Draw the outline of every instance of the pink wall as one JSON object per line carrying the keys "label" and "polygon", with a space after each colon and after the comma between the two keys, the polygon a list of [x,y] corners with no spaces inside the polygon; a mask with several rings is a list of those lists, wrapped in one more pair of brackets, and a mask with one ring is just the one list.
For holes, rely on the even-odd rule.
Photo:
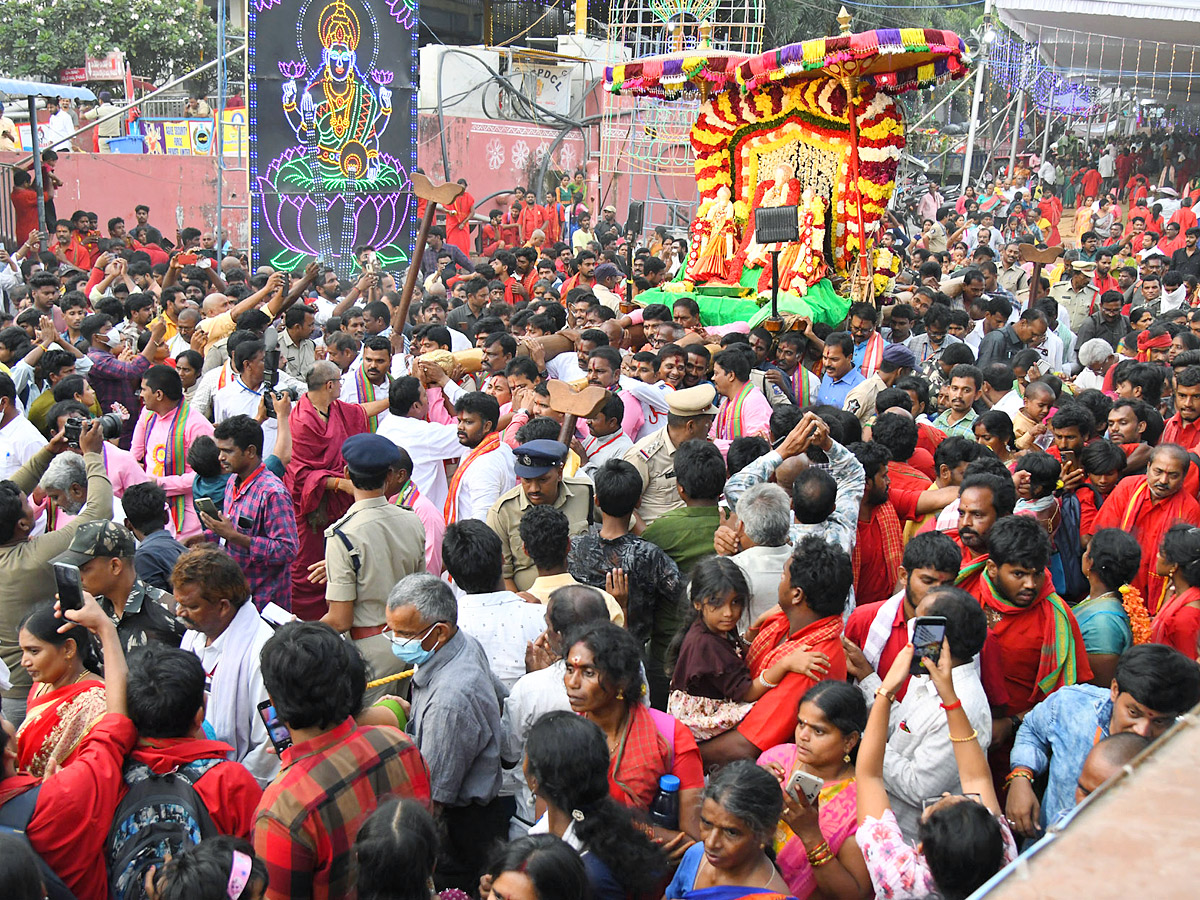
{"label": "pink wall", "polygon": [[[102,231],[108,218],[122,216],[131,228],[134,222],[134,205],[145,204],[151,208],[150,222],[171,239],[179,226],[212,229],[216,224],[217,194],[217,161],[212,157],[70,153],[61,154],[55,173],[65,184],[57,192],[56,205],[60,217],[68,217],[75,208],[98,212]],[[225,172],[225,204],[224,223],[231,241],[239,247],[248,242],[248,219],[245,207],[247,200],[246,171]],[[0,152],[0,165],[13,165],[24,155]]]}

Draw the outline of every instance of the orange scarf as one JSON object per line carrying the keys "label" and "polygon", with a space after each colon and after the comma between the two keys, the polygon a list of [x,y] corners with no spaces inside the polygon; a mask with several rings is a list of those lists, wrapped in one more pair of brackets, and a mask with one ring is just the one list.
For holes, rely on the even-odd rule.
{"label": "orange scarf", "polygon": [[776,663],[796,650],[803,644],[814,646],[820,642],[834,638],[842,632],[842,619],[840,615],[820,619],[791,635],[791,623],[780,609],[765,620],[747,653],[747,660],[752,676],[756,678]]}
{"label": "orange scarf", "polygon": [[447,525],[453,524],[457,519],[457,494],[463,478],[469,466],[477,459],[483,455],[499,448],[501,439],[499,432],[492,432],[483,439],[462,461],[452,477],[448,487],[448,494],[444,506],[444,516]]}

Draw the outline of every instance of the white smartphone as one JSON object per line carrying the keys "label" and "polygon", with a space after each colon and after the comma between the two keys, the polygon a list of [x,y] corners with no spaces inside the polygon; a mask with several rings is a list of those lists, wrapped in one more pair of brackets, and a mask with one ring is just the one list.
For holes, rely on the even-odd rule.
{"label": "white smartphone", "polygon": [[787,793],[798,803],[801,794],[803,794],[809,805],[816,806],[823,781],[819,777],[797,769],[790,777],[786,787]]}

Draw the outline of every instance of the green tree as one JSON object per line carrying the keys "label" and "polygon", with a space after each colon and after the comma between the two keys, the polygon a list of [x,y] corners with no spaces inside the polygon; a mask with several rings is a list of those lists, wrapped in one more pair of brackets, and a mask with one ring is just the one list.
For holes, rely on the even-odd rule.
{"label": "green tree", "polygon": [[135,77],[150,81],[161,81],[183,74],[214,58],[217,28],[206,6],[191,0],[0,0],[0,53],[8,76],[56,82],[62,69],[83,66],[86,56],[100,57],[115,49],[123,51]]}

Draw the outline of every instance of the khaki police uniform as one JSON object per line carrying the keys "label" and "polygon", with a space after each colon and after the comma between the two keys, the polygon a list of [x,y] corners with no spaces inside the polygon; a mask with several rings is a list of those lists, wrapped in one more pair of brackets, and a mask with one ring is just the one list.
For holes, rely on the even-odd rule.
{"label": "khaki police uniform", "polygon": [[625,454],[624,459],[634,465],[642,479],[643,493],[635,512],[647,525],[671,510],[683,507],[684,503],[676,489],[676,478],[674,468],[674,456],[676,448],[665,427],[639,440]]}
{"label": "khaki police uniform", "polygon": [[[425,572],[425,531],[421,520],[412,510],[392,504],[384,496],[354,502],[345,515],[325,530],[327,578],[326,597],[329,602],[350,602],[354,604],[352,626],[349,634],[368,663],[371,679],[401,672],[406,667],[391,651],[391,644],[383,634],[387,597],[396,583],[409,574]],[[365,698],[368,704],[384,694],[393,692],[390,685],[374,689]]]}
{"label": "khaki police uniform", "polygon": [[[1070,318],[1070,328],[1072,332],[1077,332],[1092,310],[1092,305],[1097,301],[1099,292],[1091,278],[1080,291],[1075,291],[1069,276],[1052,287],[1049,295],[1066,309]],[[1088,262],[1084,263],[1076,261],[1071,265],[1074,271],[1092,274],[1095,270],[1095,264]]]}
{"label": "khaki police uniform", "polygon": [[751,369],[749,381],[767,398],[774,410],[783,406],[792,405],[786,393],[778,386],[767,380],[765,371],[757,369]]}
{"label": "khaki police uniform", "polygon": [[[537,569],[525,551],[519,532],[519,525],[524,512],[531,507],[522,486],[518,485],[500,496],[487,514],[486,524],[502,539],[503,578],[512,580],[519,591],[527,591],[537,578]],[[576,476],[563,476],[558,496],[552,505],[566,513],[570,526],[570,535],[584,534],[594,521],[594,489],[589,479]]]}
{"label": "khaki police uniform", "polygon": [[[682,508],[684,504],[677,491],[673,457],[677,448],[669,434],[669,427],[664,427],[639,441],[625,453],[624,459],[634,465],[642,478],[643,492],[636,513],[647,525],[671,510]],[[666,400],[671,414],[680,417],[715,416],[720,408],[715,404],[716,390],[711,383],[668,393]]]}

